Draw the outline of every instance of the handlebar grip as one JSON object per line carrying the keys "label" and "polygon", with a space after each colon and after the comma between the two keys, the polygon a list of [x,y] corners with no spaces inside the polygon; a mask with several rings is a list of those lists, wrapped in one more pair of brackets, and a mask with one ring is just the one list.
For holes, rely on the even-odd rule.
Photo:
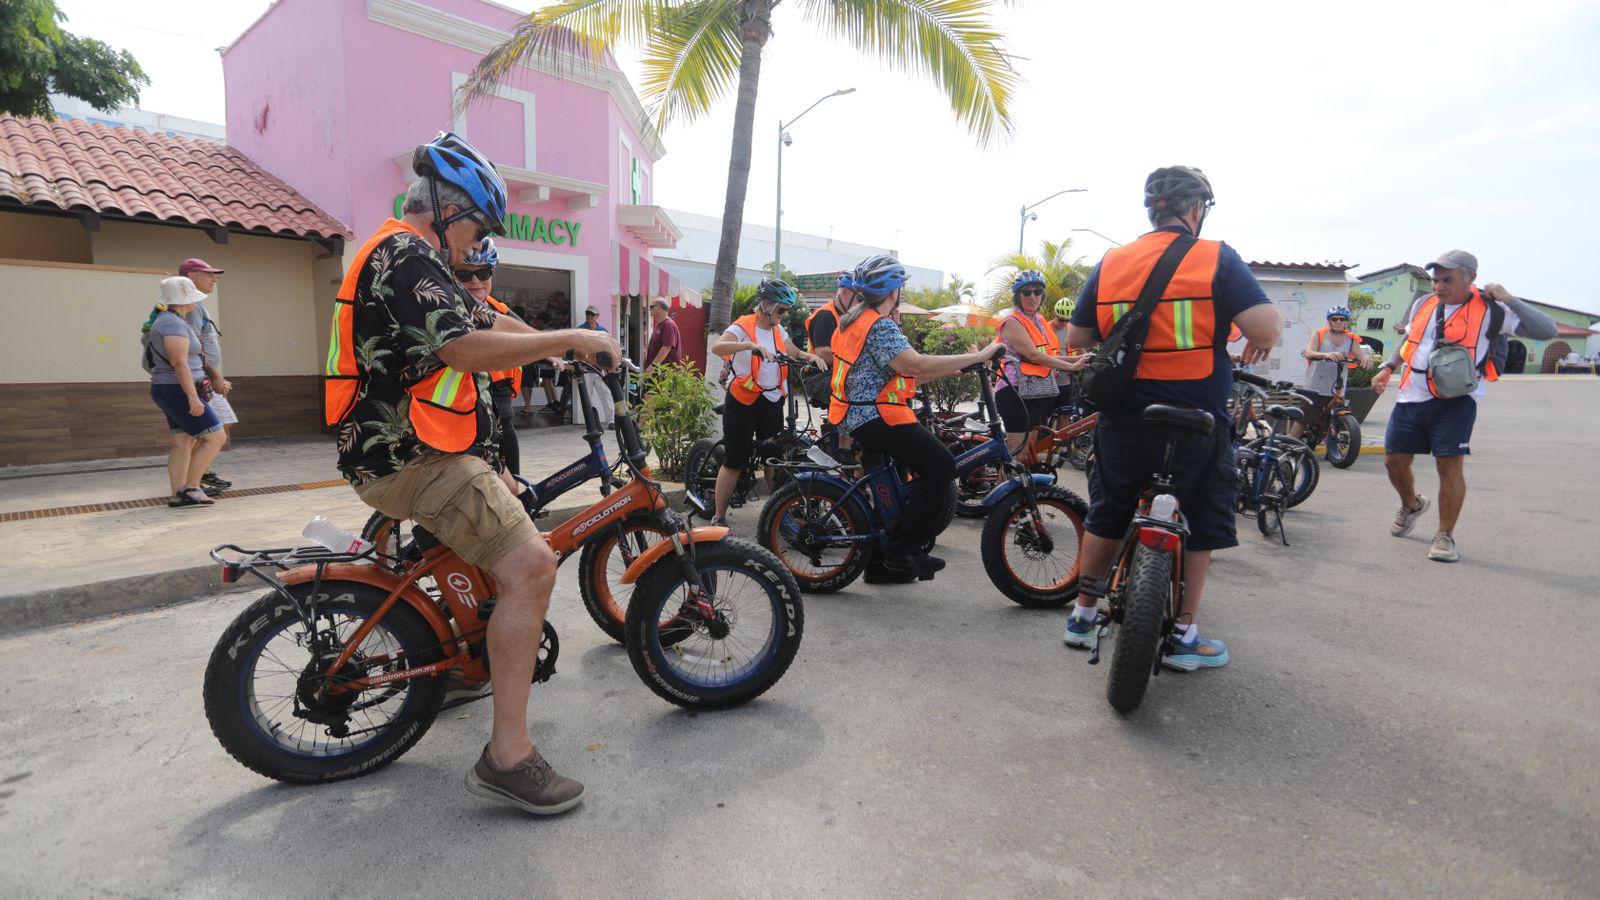
{"label": "handlebar grip", "polygon": [[562,357],[564,361],[569,362],[574,361],[576,352],[575,349],[569,349]]}
{"label": "handlebar grip", "polygon": [[1233,373],[1234,380],[1259,387],[1264,388],[1270,388],[1274,385],[1267,379],[1242,370],[1235,369]]}

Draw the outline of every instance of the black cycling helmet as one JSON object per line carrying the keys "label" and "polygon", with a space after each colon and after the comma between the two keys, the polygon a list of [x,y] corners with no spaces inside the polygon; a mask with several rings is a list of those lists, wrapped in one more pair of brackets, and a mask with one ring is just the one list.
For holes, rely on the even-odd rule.
{"label": "black cycling helmet", "polygon": [[795,306],[798,302],[798,296],[790,285],[780,279],[768,278],[761,281],[756,288],[756,298],[758,302],[769,302],[774,303],[785,309]]}
{"label": "black cycling helmet", "polygon": [[1153,221],[1160,216],[1166,214],[1173,202],[1197,199],[1209,204],[1215,197],[1209,180],[1200,169],[1186,166],[1170,166],[1157,169],[1148,176],[1145,183],[1144,203]]}

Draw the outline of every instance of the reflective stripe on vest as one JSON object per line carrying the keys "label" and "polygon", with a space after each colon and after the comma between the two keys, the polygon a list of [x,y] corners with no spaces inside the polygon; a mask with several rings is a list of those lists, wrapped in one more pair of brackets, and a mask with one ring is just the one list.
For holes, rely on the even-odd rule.
{"label": "reflective stripe on vest", "polygon": [[890,376],[872,401],[858,402],[848,400],[846,392],[846,381],[849,371],[864,350],[867,337],[873,325],[883,316],[870,309],[862,311],[860,317],[845,328],[842,322],[832,341],[834,359],[828,420],[835,425],[842,425],[851,406],[874,405],[886,424],[893,426],[915,423],[916,417],[910,405],[915,394],[916,382],[914,378],[890,371]]}
{"label": "reflective stripe on vest", "polygon": [[[365,376],[354,346],[355,293],[361,272],[371,254],[379,243],[399,232],[408,232],[423,240],[421,233],[406,223],[390,218],[359,248],[346,273],[336,299],[324,380],[325,424],[332,426],[340,424],[348,417],[358,398]],[[478,436],[477,408],[479,399],[476,379],[470,374],[446,367],[433,373],[408,389],[408,417],[420,441],[430,447],[445,452],[461,452],[469,448]]]}
{"label": "reflective stripe on vest", "polygon": [[[759,374],[762,362],[753,351],[743,351],[749,354],[750,368],[746,376],[736,377],[729,383],[728,390],[731,396],[743,405],[753,404],[765,391],[759,385]],[[756,337],[757,325],[756,314],[750,313],[731,324],[740,329],[751,343],[760,345]],[[787,344],[787,336],[780,324],[773,327],[775,349],[782,353]],[[788,365],[779,365],[779,389],[784,396],[788,395]],[[731,367],[733,356],[725,358]]]}
{"label": "reflective stripe on vest", "polygon": [[[1203,380],[1215,370],[1215,347],[1225,342],[1225,336],[1217,334],[1213,290],[1221,248],[1220,241],[1198,240],[1179,265],[1151,316],[1149,332],[1143,345],[1135,377],[1150,380]],[[1148,276],[1167,247],[1178,237],[1177,233],[1160,231],[1146,234],[1131,244],[1108,251],[1100,265],[1096,310],[1098,330],[1102,336],[1109,334],[1116,321],[1133,307]]]}
{"label": "reflective stripe on vest", "polygon": [[[1029,316],[1021,314],[1016,310],[1012,310],[1000,318],[999,325],[1002,329],[1007,318],[1014,318],[1023,325],[1029,336],[1031,342],[1036,349],[1050,356],[1055,357],[1060,355],[1059,343],[1053,329],[1040,329]],[[1020,373],[1034,377],[1045,377],[1053,375],[1055,370],[1050,367],[1027,361],[1019,356],[1018,364]]]}
{"label": "reflective stripe on vest", "polygon": [[[1498,370],[1492,358],[1485,359],[1484,355],[1492,353],[1493,335],[1480,346],[1484,322],[1489,313],[1488,302],[1481,297],[1478,288],[1474,287],[1471,296],[1453,312],[1446,312],[1444,327],[1444,341],[1467,347],[1476,365],[1482,365],[1484,378],[1488,381],[1498,381]],[[1400,383],[1403,388],[1413,373],[1412,360],[1423,337],[1434,327],[1434,311],[1440,301],[1437,295],[1431,295],[1418,305],[1399,353],[1406,368]]]}
{"label": "reflective stripe on vest", "polygon": [[[492,383],[504,380],[511,380],[513,398],[521,394],[522,382],[522,367],[487,373]],[[499,313],[507,315],[512,315],[510,308],[491,296],[486,297],[487,303]]]}

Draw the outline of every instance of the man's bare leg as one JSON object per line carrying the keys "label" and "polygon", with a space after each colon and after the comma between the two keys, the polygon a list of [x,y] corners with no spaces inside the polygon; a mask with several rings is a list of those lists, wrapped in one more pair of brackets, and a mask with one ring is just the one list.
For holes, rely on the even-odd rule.
{"label": "man's bare leg", "polygon": [[1463,455],[1436,457],[1436,468],[1440,479],[1439,496],[1439,531],[1452,533],[1464,504],[1467,489],[1464,474],[1464,456]]}
{"label": "man's bare leg", "polygon": [[[1081,577],[1102,580],[1106,577],[1122,540],[1102,537],[1086,532],[1083,536],[1080,552]],[[1098,597],[1090,596],[1080,593],[1076,603],[1087,608],[1093,608],[1098,602]]]}
{"label": "man's bare leg", "polygon": [[1185,627],[1196,622],[1202,594],[1206,581],[1212,554],[1211,550],[1185,550],[1183,575],[1184,583],[1184,595],[1177,619],[1176,625]]}
{"label": "man's bare leg", "polygon": [[1397,492],[1404,507],[1410,510],[1416,506],[1417,498],[1413,468],[1414,454],[1385,453],[1385,466],[1391,484]]}
{"label": "man's bare leg", "polygon": [[496,767],[507,771],[528,757],[534,748],[527,725],[527,710],[540,640],[556,575],[556,556],[541,536],[517,547],[489,569],[497,586],[497,599],[488,628],[487,638],[494,679],[492,735],[489,744],[489,760]]}

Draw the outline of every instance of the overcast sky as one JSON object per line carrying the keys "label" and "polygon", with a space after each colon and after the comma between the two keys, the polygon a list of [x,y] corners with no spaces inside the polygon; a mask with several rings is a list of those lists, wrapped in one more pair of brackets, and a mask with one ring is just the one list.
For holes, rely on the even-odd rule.
{"label": "overcast sky", "polygon": [[[1600,188],[1600,2],[1372,2],[1352,0],[1339,4],[1146,2],[1102,3],[1032,0],[999,14],[1023,79],[1012,108],[1015,134],[981,150],[955,121],[938,90],[820,37],[792,4],[781,4],[763,66],[746,221],[773,224],[776,125],[838,86],[858,91],[825,102],[792,129],[794,145],[785,151],[785,227],[898,248],[905,260],[980,281],[995,256],[1016,250],[1019,208],[1063,188],[1087,188],[1049,201],[1027,227],[1027,243],[1069,237],[1091,262],[1109,246],[1085,227],[1126,242],[1146,229],[1140,204],[1143,176],[1156,165],[1198,165],[1211,176],[1219,197],[1204,234],[1225,239],[1250,260],[1343,261],[1364,272],[1401,262],[1424,263],[1453,246],[1469,249],[1481,260],[1480,282],[1499,281],[1520,295],[1600,312],[1600,288],[1581,271],[1600,243],[1594,211]],[[139,103],[144,109],[222,122],[221,66],[217,53],[266,7],[266,0],[141,0],[60,0],[71,29],[131,50],[154,79]],[[656,166],[655,200],[664,206],[718,215],[722,210],[732,118],[731,96],[712,116],[666,131],[667,157]]]}

